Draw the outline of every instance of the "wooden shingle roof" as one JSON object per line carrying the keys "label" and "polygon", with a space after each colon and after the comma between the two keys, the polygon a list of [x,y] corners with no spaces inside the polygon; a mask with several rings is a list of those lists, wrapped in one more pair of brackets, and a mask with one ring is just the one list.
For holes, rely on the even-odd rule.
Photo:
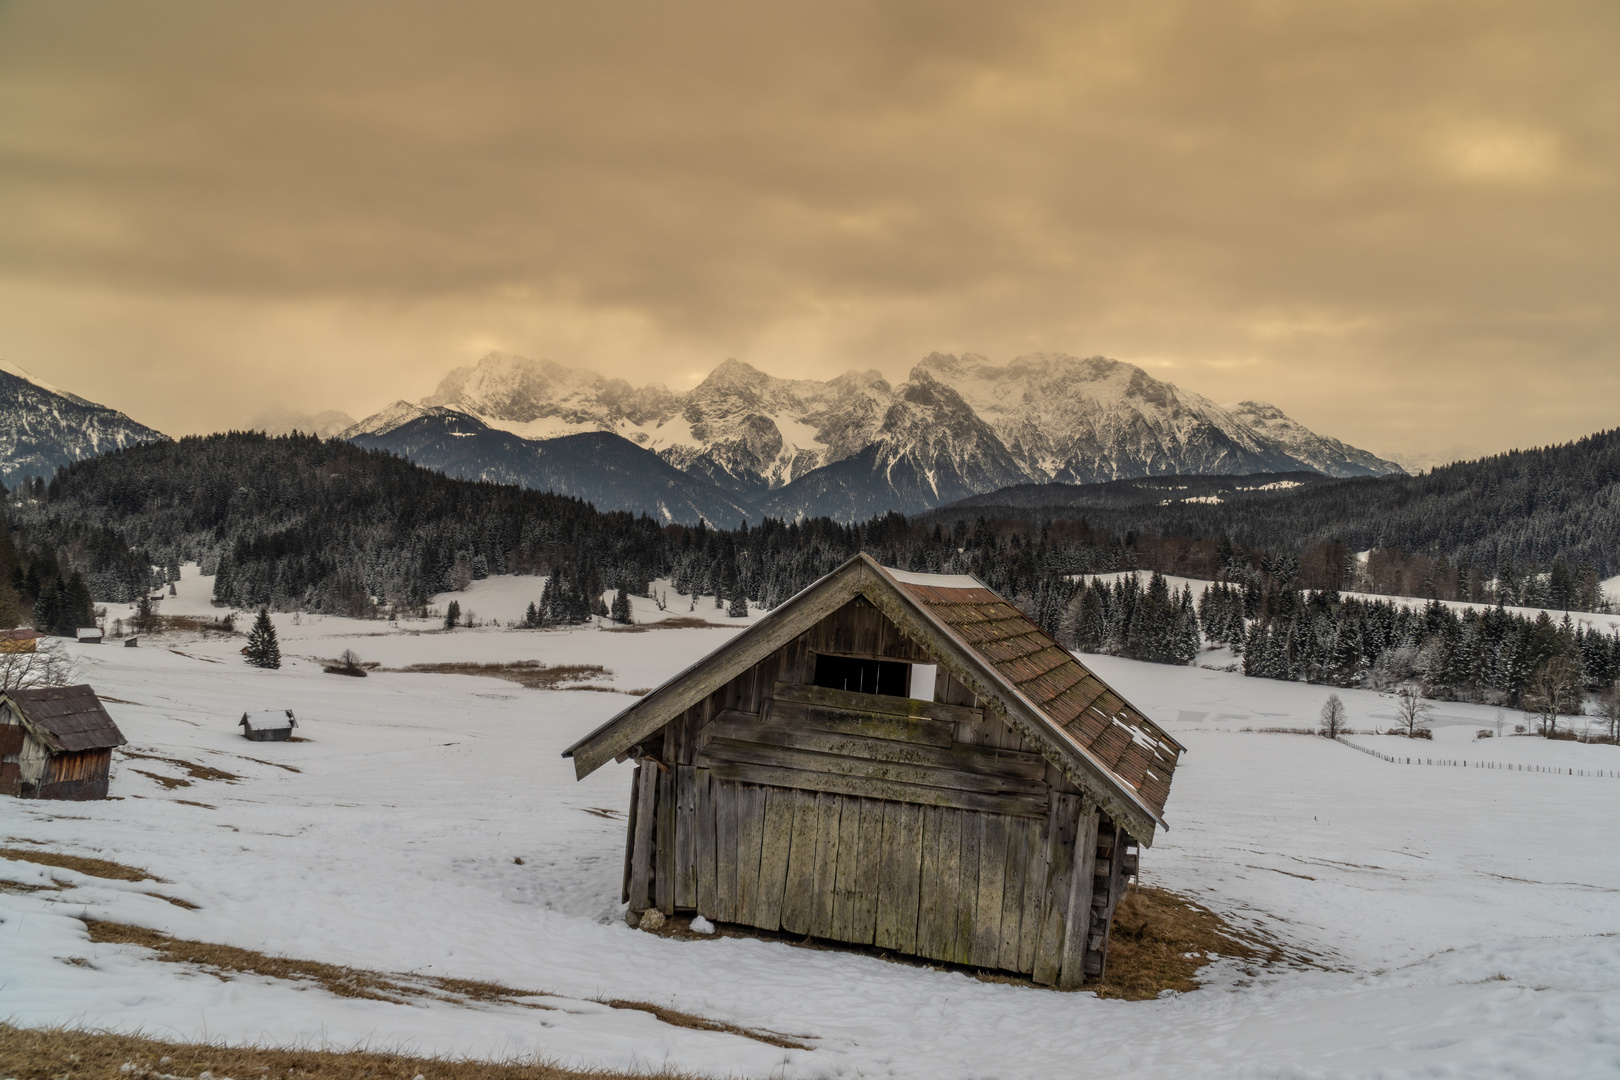
{"label": "wooden shingle roof", "polygon": [[918,575],[886,570],[896,583],[1035,706],[1073,746],[1134,791],[1161,821],[1181,745],[1133,707],[1014,606],[980,583],[943,585],[929,583],[930,578],[946,579],[944,575]]}
{"label": "wooden shingle roof", "polygon": [[29,730],[52,753],[69,753],[120,746],[127,742],[90,685],[10,690],[1,696],[10,701]]}
{"label": "wooden shingle roof", "polygon": [[1166,827],[1163,811],[1178,756],[1184,749],[1014,607],[972,576],[915,574],[885,568],[862,552],[778,607],[768,615],[637,701],[567,749],[580,779],[623,754],[696,703],[857,596],[862,595],[1036,746],[1043,755],[1144,845],[1151,845],[1155,826]]}

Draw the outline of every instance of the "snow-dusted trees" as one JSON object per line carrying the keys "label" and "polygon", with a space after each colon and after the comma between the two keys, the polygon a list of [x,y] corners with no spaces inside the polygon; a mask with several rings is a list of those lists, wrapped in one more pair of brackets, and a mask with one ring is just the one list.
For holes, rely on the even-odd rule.
{"label": "snow-dusted trees", "polygon": [[260,668],[275,669],[281,667],[281,656],[275,629],[266,609],[262,606],[249,633],[244,655],[247,663]]}
{"label": "snow-dusted trees", "polygon": [[444,621],[444,629],[456,629],[461,624],[461,607],[458,600],[451,600],[447,606]]}
{"label": "snow-dusted trees", "polygon": [[613,622],[628,625],[633,622],[631,601],[627,587],[622,582],[616,591],[610,614]]}

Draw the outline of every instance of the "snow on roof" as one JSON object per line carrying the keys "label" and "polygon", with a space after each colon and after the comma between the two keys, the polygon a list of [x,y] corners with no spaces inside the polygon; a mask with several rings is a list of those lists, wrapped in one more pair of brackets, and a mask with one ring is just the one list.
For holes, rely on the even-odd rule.
{"label": "snow on roof", "polygon": [[903,571],[885,567],[887,574],[895,580],[902,583],[945,588],[985,589],[985,585],[972,575],[956,574],[940,574]]}
{"label": "snow on roof", "polygon": [[261,710],[245,712],[239,724],[255,731],[289,729],[298,726],[292,710]]}
{"label": "snow on roof", "polygon": [[100,628],[94,627],[85,628],[81,627],[76,630],[78,640],[99,639],[103,636],[103,632]]}

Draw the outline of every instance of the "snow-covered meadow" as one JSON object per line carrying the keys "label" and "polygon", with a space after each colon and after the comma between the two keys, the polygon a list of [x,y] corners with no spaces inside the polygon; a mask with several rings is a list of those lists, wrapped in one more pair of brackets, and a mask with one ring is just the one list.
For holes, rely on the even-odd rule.
{"label": "snow-covered meadow", "polygon": [[[1561,773],[1395,764],[1322,739],[1241,729],[1311,725],[1327,689],[1091,656],[1085,661],[1188,746],[1167,809],[1172,828],[1142,855],[1143,875],[1319,959],[1316,969],[1246,972],[1229,960],[1210,966],[1204,990],[1137,1004],[977,980],[959,973],[744,938],[680,941],[630,930],[618,905],[628,767],[606,768],[579,784],[560,750],[632,700],[620,691],[657,684],[725,640],[736,629],[514,631],[276,615],[285,665],[279,672],[246,668],[237,639],[167,636],[130,648],[70,646],[139,755],[116,757],[112,802],[0,802],[0,845],[102,857],[146,868],[164,881],[116,882],[20,861],[0,860],[0,881],[71,884],[65,891],[0,892],[0,1017],[27,1025],[67,1023],[187,1039],[382,1047],[477,1057],[536,1055],[568,1063],[753,1076],[1050,1077],[1054,1076],[1553,1077],[1620,1075],[1620,777],[1568,775],[1567,769],[1620,772],[1620,748],[1474,735],[1497,721],[1493,708],[1441,704],[1425,757],[1562,767]],[[206,941],[375,970],[493,981],[546,994],[550,1009],[339,997],[311,985],[238,974],[226,981],[129,946],[91,943],[81,915]],[[319,663],[347,648],[381,665],[519,660],[606,665],[603,692],[531,690],[492,678],[377,671],[365,680],[322,674]],[[596,999],[646,1000],[733,1024],[799,1036],[812,1050],[783,1049],[739,1035],[682,1028]],[[538,579],[487,579],[457,598],[482,619],[508,621],[539,595]],[[295,709],[304,743],[247,743],[233,725],[244,709]],[[1377,694],[1341,690],[1354,728],[1388,727],[1391,709]],[[207,582],[189,569],[166,613],[207,612]],[[211,766],[239,779],[205,781],[160,758]],[[640,620],[690,614],[672,592],[667,613],[637,600]],[[737,627],[704,599],[693,614]]]}

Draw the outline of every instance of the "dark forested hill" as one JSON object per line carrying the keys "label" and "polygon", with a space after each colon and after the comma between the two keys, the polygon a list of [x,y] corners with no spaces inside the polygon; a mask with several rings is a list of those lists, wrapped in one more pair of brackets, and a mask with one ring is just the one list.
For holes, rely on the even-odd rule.
{"label": "dark forested hill", "polygon": [[[218,573],[215,598],[233,606],[303,606],[318,610],[368,613],[375,597],[407,605],[489,573],[530,572],[566,564],[589,579],[610,569],[644,583],[661,565],[663,541],[658,522],[624,513],[600,514],[582,500],[503,485],[451,479],[391,455],[312,437],[232,433],[140,446],[63,468],[40,496],[12,499],[12,518],[25,545],[42,541],[71,552],[85,549],[81,536],[116,533],[127,547],[145,553],[144,564],[164,567],[191,559]],[[101,599],[117,599],[115,583],[103,582]],[[100,566],[84,566],[91,581]],[[127,583],[137,592],[145,581]]]}
{"label": "dark forested hill", "polygon": [[975,573],[1053,627],[1077,574],[1137,568],[1238,581],[1260,574],[1279,587],[1358,588],[1411,595],[1568,607],[1597,604],[1597,577],[1620,573],[1620,430],[1559,447],[1509,453],[1412,477],[1327,481],[1307,477],[1171,478],[1062,490],[1066,505],[1035,506],[1031,491],[1016,492],[1024,505],[999,505],[991,498],[909,520],[893,513],[851,526],[823,518],[718,531],[595,509],[583,500],[494,483],[452,479],[386,453],[311,437],[235,433],[134,447],[65,467],[50,484],[8,498],[20,561],[81,574],[97,600],[125,600],[147,587],[151,570],[194,559],[218,574],[217,599],[238,608],[261,604],[363,614],[386,604],[411,606],[489,572],[564,574],[570,597],[592,596],[620,582],[639,592],[652,577],[670,575],[678,590],[774,605],[860,549],[900,569]]}
{"label": "dark forested hill", "polygon": [[[1438,468],[1424,475],[1328,481],[1212,502],[1164,493],[1166,483],[1188,483],[1195,488],[1225,481],[1212,478],[1159,479],[1067,489],[1059,498],[1042,498],[1054,485],[1008,489],[934,511],[926,519],[946,523],[998,518],[1042,522],[1083,516],[1092,528],[1104,534],[1228,538],[1232,543],[1274,551],[1303,552],[1322,543],[1337,542],[1355,551],[1389,547],[1462,562],[1490,571],[1506,565],[1549,567],[1555,562],[1588,567],[1606,577],[1620,572],[1620,428],[1559,446],[1512,452]],[[1133,506],[1114,489],[1150,484]]]}
{"label": "dark forested hill", "polygon": [[455,478],[492,481],[583,498],[599,507],[649,515],[663,522],[699,523],[733,528],[759,512],[710,482],[677,469],[656,454],[608,431],[585,432],[544,440],[529,440],[489,426],[476,418],[447,408],[432,408],[427,413],[383,433],[354,435],[353,441],[362,447],[389,451]]}

